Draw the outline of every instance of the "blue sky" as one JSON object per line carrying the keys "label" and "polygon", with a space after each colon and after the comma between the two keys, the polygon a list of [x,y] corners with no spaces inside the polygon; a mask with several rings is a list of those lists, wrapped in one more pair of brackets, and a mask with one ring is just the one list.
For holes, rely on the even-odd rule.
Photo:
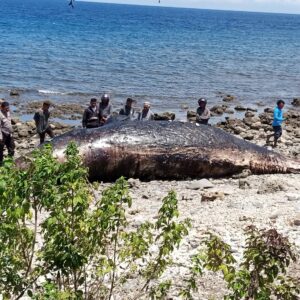
{"label": "blue sky", "polygon": [[[254,11],[271,12],[294,13],[300,14],[300,0],[161,0],[161,5],[165,6],[184,7],[201,8],[218,9],[235,10]],[[153,5],[158,5],[158,0],[123,0],[85,0],[83,1],[113,3],[130,4]]]}

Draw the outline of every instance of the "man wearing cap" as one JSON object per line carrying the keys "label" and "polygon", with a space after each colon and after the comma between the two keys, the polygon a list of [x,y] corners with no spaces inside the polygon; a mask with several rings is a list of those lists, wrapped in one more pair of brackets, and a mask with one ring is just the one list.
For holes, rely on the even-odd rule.
{"label": "man wearing cap", "polygon": [[128,116],[131,120],[134,119],[135,111],[133,107],[132,106],[132,105],[134,101],[132,98],[127,98],[125,106],[120,110],[119,115]]}
{"label": "man wearing cap", "polygon": [[8,155],[12,157],[14,156],[14,152],[15,146],[13,136],[12,137],[13,132],[13,128],[12,128],[10,112],[9,107],[9,103],[5,101],[1,103],[0,118],[0,164],[4,163],[3,162],[3,157],[4,147],[5,145],[8,151]]}
{"label": "man wearing cap", "polygon": [[99,106],[100,124],[100,126],[104,125],[110,116],[112,112],[112,105],[108,102],[110,102],[110,99],[108,94],[103,94],[101,98],[101,102]]}
{"label": "man wearing cap", "polygon": [[52,139],[54,136],[54,134],[50,126],[48,121],[49,121],[50,114],[49,109],[51,105],[51,102],[49,101],[44,101],[41,109],[40,109],[35,113],[33,118],[35,122],[37,131],[38,135],[39,133],[40,140],[40,144],[42,144],[43,143],[45,139],[45,135],[48,134]]}
{"label": "man wearing cap", "polygon": [[207,125],[211,115],[209,110],[206,106],[207,102],[205,98],[200,98],[198,101],[199,106],[197,109],[196,117],[196,121],[197,123]]}
{"label": "man wearing cap", "polygon": [[154,115],[150,109],[151,105],[150,102],[144,102],[143,109],[139,114],[138,119],[138,120],[143,121],[154,120]]}
{"label": "man wearing cap", "polygon": [[83,116],[82,123],[83,128],[96,128],[100,126],[100,114],[99,107],[97,104],[97,100],[96,98],[92,98],[90,101],[90,105],[89,107],[85,109]]}

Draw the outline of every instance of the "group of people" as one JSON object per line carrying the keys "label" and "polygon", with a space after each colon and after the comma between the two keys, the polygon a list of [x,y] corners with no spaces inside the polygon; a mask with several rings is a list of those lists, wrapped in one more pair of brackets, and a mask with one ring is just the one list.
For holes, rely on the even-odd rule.
{"label": "group of people", "polygon": [[[83,114],[82,123],[83,128],[96,128],[104,125],[108,120],[111,116],[112,112],[112,105],[110,104],[110,100],[109,95],[105,94],[101,96],[101,100],[99,104],[97,98],[91,98],[89,106],[85,110]],[[131,120],[141,120],[139,121],[154,120],[154,115],[150,108],[151,106],[149,102],[144,102],[143,108],[140,112],[136,112],[133,106],[135,102],[132,98],[127,98],[125,105],[119,112],[119,116],[124,116]]]}
{"label": "group of people", "polygon": [[[105,94],[101,97],[101,101],[98,105],[96,97],[91,99],[89,107],[84,111],[83,115],[82,124],[84,128],[95,128],[104,125],[111,116],[112,112],[109,95]],[[0,165],[3,161],[4,146],[6,147],[9,156],[13,158],[15,150],[15,145],[13,135],[13,129],[11,119],[9,104],[6,100],[0,104]],[[45,140],[46,133],[53,139],[54,134],[49,123],[50,114],[49,109],[52,104],[48,101],[44,101],[41,109],[36,111],[33,118],[35,122],[41,145]],[[154,119],[154,115],[150,108],[151,106],[149,102],[144,102],[143,108],[140,112],[136,112],[133,106],[134,100],[131,98],[127,98],[125,105],[119,112],[119,116],[124,116],[131,120],[135,120],[146,121]],[[274,147],[276,147],[278,140],[282,134],[282,122],[285,121],[283,114],[283,110],[285,103],[283,100],[278,100],[277,105],[274,110],[272,127],[274,132],[270,135],[267,136],[267,145],[269,142],[271,137],[274,137]],[[207,102],[205,98],[199,98],[198,103],[199,107],[197,108],[196,119],[196,123],[207,125],[209,121],[211,114],[207,106]]]}
{"label": "group of people", "polygon": [[[10,107],[8,101],[3,101],[0,106],[0,166],[3,162],[4,151],[4,147],[7,147],[8,156],[13,157],[15,152],[15,145],[13,135],[13,129],[10,111]],[[50,112],[49,111],[51,104],[49,101],[45,101],[40,109],[36,111],[33,118],[35,122],[37,132],[39,136],[41,145],[45,140],[45,135],[48,134],[52,138],[55,136],[49,123]]]}

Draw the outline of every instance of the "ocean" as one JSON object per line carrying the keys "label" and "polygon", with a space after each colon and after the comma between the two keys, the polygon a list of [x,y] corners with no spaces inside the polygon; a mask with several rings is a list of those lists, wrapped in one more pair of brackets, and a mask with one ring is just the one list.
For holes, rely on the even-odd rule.
{"label": "ocean", "polygon": [[300,15],[276,14],[224,11],[173,8],[76,2],[73,10],[65,0],[0,0],[0,97],[9,100],[16,99],[9,96],[10,89],[21,90],[20,101],[31,101],[49,99],[58,102],[67,102],[88,103],[92,96],[100,97],[101,93],[106,92],[110,93],[115,109],[119,108],[128,96],[134,97],[141,106],[143,101],[150,101],[154,111],[172,111],[183,117],[185,113],[181,106],[197,107],[197,98],[206,97],[210,106],[220,103],[223,94],[233,94],[242,105],[255,106],[257,102],[271,106],[277,98],[282,98],[290,102],[292,98],[300,96]]}

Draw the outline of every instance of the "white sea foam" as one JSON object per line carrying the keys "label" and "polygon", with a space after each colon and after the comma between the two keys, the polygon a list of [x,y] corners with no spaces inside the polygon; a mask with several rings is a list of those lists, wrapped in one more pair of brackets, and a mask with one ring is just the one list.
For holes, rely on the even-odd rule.
{"label": "white sea foam", "polygon": [[50,95],[48,94],[55,95],[64,95],[67,93],[57,92],[59,91],[45,90],[39,90],[37,91],[41,94],[46,94]]}

